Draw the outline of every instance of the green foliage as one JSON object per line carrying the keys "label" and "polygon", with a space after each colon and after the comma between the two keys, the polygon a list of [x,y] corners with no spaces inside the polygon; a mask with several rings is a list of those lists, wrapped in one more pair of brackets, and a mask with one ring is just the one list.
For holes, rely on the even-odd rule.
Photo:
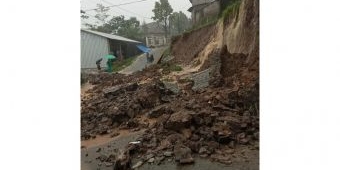
{"label": "green foliage", "polygon": [[194,25],[194,26],[189,29],[185,31],[183,35],[184,37],[191,33],[193,31],[195,31],[208,26],[216,24],[218,20],[218,17],[216,16],[214,17],[207,17],[203,19],[198,23]]}
{"label": "green foliage", "polygon": [[109,9],[110,8],[107,8],[101,4],[97,4],[98,9],[94,10],[98,13],[95,15],[95,19],[96,17],[99,21],[103,22],[101,23],[97,22],[97,24],[101,24],[105,23],[105,21],[110,15],[107,14],[107,13]]}
{"label": "green foliage", "polygon": [[81,10],[81,18],[84,19],[88,19],[89,17],[86,13],[85,11]]}
{"label": "green foliage", "polygon": [[135,18],[137,17],[131,17],[131,18],[127,20],[123,20],[122,24],[120,26],[117,31],[117,34],[129,38],[134,39],[138,39],[140,38],[142,33],[140,29],[140,22]]}
{"label": "green foliage", "polygon": [[134,17],[132,17],[129,19],[124,19],[126,18],[122,15],[120,16],[113,16],[109,21],[102,25],[101,26],[93,27],[90,29],[97,31],[111,34],[115,34],[123,36],[129,38],[137,40],[140,40],[142,37],[142,32],[139,27],[140,26],[140,22]]}
{"label": "green foliage", "polygon": [[172,71],[182,71],[183,70],[181,66],[177,65],[170,65],[169,70]]}
{"label": "green foliage", "polygon": [[188,29],[190,26],[190,21],[185,14],[181,11],[179,12],[175,12],[170,15],[169,18],[170,33],[172,33],[172,35],[176,35],[180,34],[184,32],[184,30]]}
{"label": "green foliage", "polygon": [[130,65],[136,60],[137,56],[133,56],[135,57],[130,57],[125,59],[121,61],[115,61],[113,64],[113,72],[117,72],[125,68]]}
{"label": "green foliage", "polygon": [[229,16],[238,12],[241,4],[241,0],[234,0],[230,2],[224,9],[221,16],[223,20],[227,19]]}
{"label": "green foliage", "polygon": [[167,74],[171,72],[177,71],[181,71],[183,70],[181,66],[174,64],[175,63],[165,62],[167,63],[162,63],[161,65],[163,69],[162,73],[163,72],[165,74]]}
{"label": "green foliage", "polygon": [[152,11],[154,12],[154,16],[151,18],[154,20],[158,22],[158,23],[162,23],[165,33],[166,38],[168,34],[168,23],[169,17],[173,11],[172,7],[171,6],[168,1],[169,0],[160,0],[160,2],[155,2],[155,6],[153,10]]}
{"label": "green foliage", "polygon": [[165,49],[162,55],[164,59],[165,58],[168,57],[170,54],[170,48],[169,47]]}

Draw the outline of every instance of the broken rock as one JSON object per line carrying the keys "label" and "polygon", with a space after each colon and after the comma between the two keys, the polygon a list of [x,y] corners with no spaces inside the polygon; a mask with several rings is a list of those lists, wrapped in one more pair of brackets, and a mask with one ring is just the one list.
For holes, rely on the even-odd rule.
{"label": "broken rock", "polygon": [[135,165],[132,166],[132,169],[135,169],[141,166],[142,164],[143,166],[143,162],[142,161],[138,161]]}
{"label": "broken rock", "polygon": [[192,117],[191,115],[192,111],[187,111],[183,110],[181,111],[180,111],[171,115],[168,121],[167,122],[166,121],[165,128],[173,130],[177,130],[177,131],[183,128],[188,128],[190,126]]}
{"label": "broken rock", "polygon": [[147,115],[149,118],[157,118],[162,115],[165,114],[170,114],[174,112],[166,105],[161,105],[159,106],[158,106],[152,109]]}
{"label": "broken rock", "polygon": [[155,158],[150,158],[148,161],[148,163],[153,163],[155,160]]}
{"label": "broken rock", "polygon": [[176,146],[175,144],[174,150],[175,160],[180,162],[182,164],[193,163],[194,161],[194,160],[191,155],[191,149],[183,145],[177,144]]}
{"label": "broken rock", "polygon": [[165,151],[163,155],[167,157],[171,157],[173,154],[174,153],[170,151],[166,151],[166,153]]}
{"label": "broken rock", "polygon": [[213,154],[212,156],[211,154],[211,159],[212,161],[216,161],[224,164],[229,165],[233,162],[231,161],[229,156],[225,156],[217,154]]}

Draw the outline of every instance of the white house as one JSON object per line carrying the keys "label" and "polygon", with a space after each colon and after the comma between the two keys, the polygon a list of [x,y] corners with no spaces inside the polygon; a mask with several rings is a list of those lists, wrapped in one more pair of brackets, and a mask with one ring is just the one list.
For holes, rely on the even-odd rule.
{"label": "white house", "polygon": [[[91,69],[96,68],[96,63],[95,65],[96,60],[100,59],[109,54],[112,53],[120,59],[122,59],[125,57],[129,57],[137,55],[141,53],[136,46],[137,44],[141,44],[141,42],[133,40],[123,37],[115,35],[100,32],[89,30],[81,29],[81,69]],[[107,65],[105,59],[101,62],[101,66],[104,67]],[[120,51],[122,55],[118,55],[119,51]]]}

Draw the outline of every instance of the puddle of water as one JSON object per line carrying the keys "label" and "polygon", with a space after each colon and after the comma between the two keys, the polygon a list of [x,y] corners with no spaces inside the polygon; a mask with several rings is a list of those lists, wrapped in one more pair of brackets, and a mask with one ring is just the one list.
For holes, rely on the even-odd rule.
{"label": "puddle of water", "polygon": [[[143,130],[136,132],[130,132],[127,130],[118,131],[121,133],[118,137],[110,138],[106,137],[110,135],[108,135],[97,137],[99,139],[95,139],[86,141],[82,141],[82,145],[86,143],[88,147],[86,148],[81,149],[81,169],[84,170],[97,170],[98,168],[101,170],[112,170],[112,167],[107,167],[104,165],[99,166],[100,162],[95,159],[98,157],[102,154],[108,155],[111,153],[115,153],[114,151],[115,149],[119,150],[123,150],[124,147],[128,145],[129,142],[134,141],[143,133]],[[98,148],[102,148],[100,152],[96,152]]]}
{"label": "puddle of water", "polygon": [[114,137],[111,137],[111,134],[103,135],[95,137],[97,138],[81,141],[81,145],[86,147],[87,148],[91,148],[96,147],[107,144],[113,141],[130,136],[134,136],[134,135],[142,133],[145,130],[143,130],[136,132],[131,132],[128,130],[118,130],[119,135]]}

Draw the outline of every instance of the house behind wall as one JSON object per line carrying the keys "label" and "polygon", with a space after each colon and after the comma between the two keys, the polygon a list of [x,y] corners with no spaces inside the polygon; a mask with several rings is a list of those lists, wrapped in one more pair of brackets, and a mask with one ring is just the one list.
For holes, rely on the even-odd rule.
{"label": "house behind wall", "polygon": [[148,47],[156,47],[165,45],[169,42],[170,38],[166,39],[164,30],[161,25],[155,22],[150,23],[146,24],[147,28],[146,34],[145,38],[146,44]]}

